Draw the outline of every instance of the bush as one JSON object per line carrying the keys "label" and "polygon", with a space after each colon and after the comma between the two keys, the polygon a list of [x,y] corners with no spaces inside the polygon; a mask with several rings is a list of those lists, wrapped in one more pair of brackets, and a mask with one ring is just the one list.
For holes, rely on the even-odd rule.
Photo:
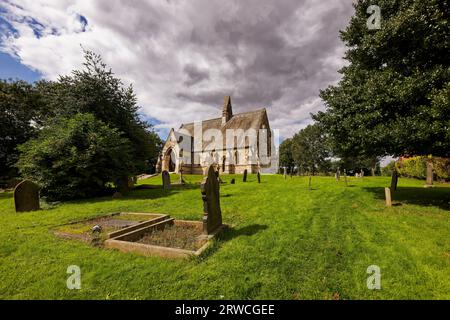
{"label": "bush", "polygon": [[402,176],[413,178],[422,179],[426,179],[426,157],[417,156],[415,157],[407,158],[402,160],[398,162],[397,166],[399,174]]}
{"label": "bush", "polygon": [[96,196],[103,193],[107,188],[107,183],[114,181],[119,177],[126,176],[131,165],[131,150],[129,140],[123,137],[117,129],[110,128],[91,114],[78,114],[71,118],[59,118],[50,125],[41,130],[36,139],[32,139],[19,147],[21,154],[17,165],[22,176],[37,182],[42,188],[41,192],[51,200],[63,200]]}
{"label": "bush", "polygon": [[[398,172],[402,176],[413,178],[422,179],[426,179],[427,157],[421,156],[414,157],[403,159],[397,163]],[[433,167],[434,174],[437,179],[446,180],[450,179],[450,159],[446,158],[432,157]]]}

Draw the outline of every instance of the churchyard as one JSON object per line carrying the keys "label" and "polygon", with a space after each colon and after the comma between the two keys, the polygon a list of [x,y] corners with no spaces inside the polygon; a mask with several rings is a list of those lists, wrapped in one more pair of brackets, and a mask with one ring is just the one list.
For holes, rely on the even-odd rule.
{"label": "churchyard", "polygon": [[[137,187],[119,198],[105,197],[54,203],[41,202],[38,211],[16,212],[13,195],[10,191],[0,193],[0,298],[26,299],[351,299],[449,299],[450,276],[449,272],[450,252],[448,237],[450,233],[450,184],[435,183],[435,188],[423,188],[423,181],[400,177],[397,190],[392,192],[392,207],[385,206],[385,188],[390,185],[390,177],[347,177],[338,181],[333,177],[319,177],[247,174],[243,175],[220,175],[220,200],[222,223],[228,226],[214,237],[205,237],[208,244],[200,254],[183,257],[160,256],[106,245],[111,232],[120,232],[126,228],[140,239],[130,242],[196,250],[195,241],[201,233],[204,210],[201,188],[202,175],[183,174],[183,183],[178,175],[170,174],[172,184],[163,188],[161,175],[138,181]],[[79,266],[81,273],[81,289],[69,290],[66,284],[68,266]],[[381,272],[380,289],[367,288],[368,267],[376,265]],[[144,235],[140,230],[154,229],[154,218],[164,222],[165,227]],[[92,243],[92,224],[101,226],[100,240]],[[188,221],[194,228],[184,228],[182,221]]]}

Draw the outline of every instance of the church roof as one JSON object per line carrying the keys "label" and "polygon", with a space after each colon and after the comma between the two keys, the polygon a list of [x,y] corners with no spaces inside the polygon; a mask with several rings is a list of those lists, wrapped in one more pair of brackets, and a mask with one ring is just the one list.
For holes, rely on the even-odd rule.
{"label": "church roof", "polygon": [[[222,118],[217,118],[205,120],[202,121],[202,130],[205,131],[209,129],[216,129],[221,130],[225,138],[226,129],[241,129],[245,131],[252,129],[256,130],[260,129],[265,120],[267,116],[265,107],[261,109],[235,114],[222,126]],[[191,136],[195,135],[194,134],[194,123],[189,123],[183,124],[180,128],[188,131]]]}

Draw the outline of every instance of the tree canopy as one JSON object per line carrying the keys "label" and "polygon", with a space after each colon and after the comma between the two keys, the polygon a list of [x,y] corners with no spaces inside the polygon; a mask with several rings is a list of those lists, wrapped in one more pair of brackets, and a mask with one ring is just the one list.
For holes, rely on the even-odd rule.
{"label": "tree canopy", "polygon": [[79,113],[70,118],[58,117],[40,131],[36,139],[32,139],[21,145],[18,149],[22,152],[18,165],[21,174],[25,177],[36,181],[42,188],[42,194],[53,200],[70,199],[97,196],[106,189],[106,185],[117,178],[128,174],[128,169],[133,161],[130,143],[118,129],[111,128],[90,114],[83,114]]}
{"label": "tree canopy", "polygon": [[381,9],[381,27],[378,31],[368,29],[366,23],[368,16],[366,11],[372,1],[360,0],[355,5],[355,13],[348,26],[340,35],[348,48],[344,58],[350,63],[340,70],[343,79],[336,85],[329,87],[320,94],[326,105],[326,110],[313,116],[325,129],[329,134],[336,153],[346,155],[380,156],[429,155],[450,157],[450,39],[448,2],[435,0],[426,1],[416,0],[381,0],[376,2]]}
{"label": "tree canopy", "polygon": [[38,92],[35,87],[23,81],[8,81],[0,80],[0,177],[10,176],[14,175],[14,165],[18,158],[18,150],[16,149],[18,145],[25,142],[36,134],[37,130],[36,128],[41,121],[40,117],[42,106]]}
{"label": "tree canopy", "polygon": [[152,130],[150,125],[141,119],[138,113],[139,108],[132,86],[124,87],[122,81],[114,76],[113,72],[108,68],[99,55],[89,51],[85,51],[85,60],[83,70],[74,70],[71,75],[61,76],[56,82],[40,81],[37,86],[45,103],[52,112],[54,117],[70,117],[80,113],[90,113],[110,127],[118,129],[130,141],[132,157],[134,161],[129,169],[129,174],[135,174],[143,172],[148,168],[149,162],[156,162],[159,150],[162,143],[157,134]]}
{"label": "tree canopy", "polygon": [[292,156],[294,161],[300,170],[307,171],[314,174],[320,171],[328,171],[329,167],[329,162],[330,152],[327,138],[323,131],[317,123],[312,125],[309,125],[305,128],[299,131],[292,139]]}

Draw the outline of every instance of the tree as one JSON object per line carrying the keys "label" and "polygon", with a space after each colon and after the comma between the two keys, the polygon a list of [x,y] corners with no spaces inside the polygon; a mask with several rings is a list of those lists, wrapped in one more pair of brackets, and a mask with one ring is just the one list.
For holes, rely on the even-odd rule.
{"label": "tree", "polygon": [[38,93],[33,86],[23,81],[8,81],[0,80],[0,178],[10,178],[16,174],[14,165],[18,158],[19,154],[17,146],[32,137],[37,133],[36,127],[40,122],[40,113],[42,110],[42,104]]}
{"label": "tree", "polygon": [[329,160],[330,154],[327,137],[326,136],[318,124],[310,125],[299,131],[292,139],[292,154],[294,161],[300,169],[308,171],[313,175],[319,171],[325,172],[329,170],[330,166],[330,162]]}
{"label": "tree", "polygon": [[279,149],[279,162],[281,167],[286,167],[290,169],[291,171],[294,166],[294,160],[292,154],[292,139],[288,138],[289,139],[286,139],[280,144]]}
{"label": "tree", "polygon": [[342,79],[338,85],[329,87],[320,94],[326,105],[326,111],[317,113],[313,118],[319,122],[329,134],[335,149],[342,154],[370,157],[391,155],[395,156],[416,155],[428,155],[450,157],[450,60],[449,14],[447,1],[432,0],[428,1],[414,0],[377,0],[382,12],[381,30],[369,30],[366,25],[368,16],[366,11],[372,1],[360,0],[355,5],[355,13],[345,31],[341,32],[341,37],[349,49],[344,58],[349,61],[349,65],[341,69]]}
{"label": "tree", "polygon": [[112,71],[106,67],[100,56],[90,51],[85,51],[84,69],[73,71],[71,75],[61,77],[55,82],[41,81],[36,85],[52,113],[52,117],[70,117],[80,113],[90,113],[110,127],[118,129],[131,143],[131,154],[133,161],[128,171],[132,174],[137,174],[148,170],[149,163],[155,163],[162,143],[157,134],[153,131],[151,126],[141,119],[138,113],[137,101],[132,86],[124,87],[121,80],[115,77]]}
{"label": "tree", "polygon": [[342,169],[346,169],[349,173],[351,171],[355,171],[359,173],[362,169],[366,174],[370,173],[373,177],[379,167],[379,163],[380,159],[376,157],[349,156],[342,156],[341,154],[339,160],[334,161],[333,167],[339,167],[342,171]]}
{"label": "tree", "polygon": [[23,177],[36,181],[42,188],[42,194],[53,200],[62,200],[89,197],[101,194],[107,189],[107,184],[122,176],[126,176],[133,160],[131,156],[132,152],[129,140],[122,135],[118,129],[111,128],[101,121],[96,119],[92,114],[77,114],[70,118],[56,118],[51,124],[44,127],[39,133],[37,138],[28,141],[19,147],[21,153],[18,163],[19,170]]}

